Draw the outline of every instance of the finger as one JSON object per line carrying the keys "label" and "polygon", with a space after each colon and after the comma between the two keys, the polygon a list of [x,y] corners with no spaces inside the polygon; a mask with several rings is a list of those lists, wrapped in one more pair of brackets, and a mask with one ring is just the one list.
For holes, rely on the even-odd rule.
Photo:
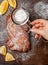
{"label": "finger", "polygon": [[30,24],[34,25],[39,23],[43,24],[47,23],[47,21],[43,19],[39,19],[32,21],[32,23]]}
{"label": "finger", "polygon": [[43,30],[45,28],[43,27],[39,27],[40,30]]}
{"label": "finger", "polygon": [[35,20],[33,21],[29,24],[34,25],[37,23],[38,25],[39,21]]}
{"label": "finger", "polygon": [[32,27],[38,28],[42,26],[39,24],[37,24]]}
{"label": "finger", "polygon": [[42,36],[43,34],[43,30],[37,29],[32,29],[29,31],[31,31],[38,34]]}
{"label": "finger", "polygon": [[36,24],[31,28],[33,29],[37,28],[38,29],[43,29],[44,27],[44,26],[40,24]]}
{"label": "finger", "polygon": [[35,28],[39,29],[41,27],[37,24],[33,26],[32,29],[37,29]]}

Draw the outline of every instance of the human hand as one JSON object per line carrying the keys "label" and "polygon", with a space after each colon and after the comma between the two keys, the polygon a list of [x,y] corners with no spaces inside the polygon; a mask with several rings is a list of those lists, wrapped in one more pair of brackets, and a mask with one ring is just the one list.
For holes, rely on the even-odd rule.
{"label": "human hand", "polygon": [[41,36],[45,38],[47,41],[48,39],[48,21],[43,19],[36,19],[38,20],[33,20],[35,21],[31,22],[32,27],[33,26],[31,30],[29,30],[33,32],[36,33],[35,36],[35,38],[41,37]]}

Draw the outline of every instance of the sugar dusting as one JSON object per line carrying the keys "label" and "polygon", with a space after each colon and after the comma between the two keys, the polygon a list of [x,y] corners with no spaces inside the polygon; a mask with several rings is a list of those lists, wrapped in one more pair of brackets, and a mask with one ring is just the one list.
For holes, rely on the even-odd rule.
{"label": "sugar dusting", "polygon": [[37,3],[36,3],[34,7],[34,12],[35,10],[36,14],[38,14],[41,18],[48,19],[48,4],[44,3],[41,1]]}
{"label": "sugar dusting", "polygon": [[6,41],[7,37],[8,37],[6,28],[2,31],[0,31],[0,42]]}
{"label": "sugar dusting", "polygon": [[17,22],[18,20],[20,24],[21,23],[25,20],[27,19],[27,15],[25,11],[22,9],[18,10],[15,14],[15,18]]}

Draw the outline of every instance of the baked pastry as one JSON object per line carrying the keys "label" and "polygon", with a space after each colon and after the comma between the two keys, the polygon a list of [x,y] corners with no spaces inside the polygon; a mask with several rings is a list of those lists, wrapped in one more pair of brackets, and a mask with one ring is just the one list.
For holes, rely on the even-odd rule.
{"label": "baked pastry", "polygon": [[25,31],[27,31],[27,29],[25,25],[23,26],[16,25],[13,21],[12,23],[11,15],[10,13],[7,17],[7,22],[6,20],[7,27],[8,37],[7,44],[8,46],[11,50],[15,50],[24,52],[29,50],[30,49],[30,45],[28,35],[29,34]]}

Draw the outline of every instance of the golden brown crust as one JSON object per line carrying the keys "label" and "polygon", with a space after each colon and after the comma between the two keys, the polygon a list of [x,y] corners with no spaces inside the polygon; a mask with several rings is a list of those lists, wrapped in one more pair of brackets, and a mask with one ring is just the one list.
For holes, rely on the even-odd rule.
{"label": "golden brown crust", "polygon": [[9,21],[11,18],[11,14],[8,14],[6,21],[6,25],[9,25],[7,24],[11,21]]}
{"label": "golden brown crust", "polygon": [[24,52],[29,50],[30,48],[30,44],[28,40],[28,35],[26,31],[25,32],[25,28],[14,24],[11,19],[11,15],[10,13],[7,17],[7,23],[6,21],[7,25],[7,31],[9,36],[7,37],[9,37],[7,43],[8,47],[12,50],[15,50]]}

